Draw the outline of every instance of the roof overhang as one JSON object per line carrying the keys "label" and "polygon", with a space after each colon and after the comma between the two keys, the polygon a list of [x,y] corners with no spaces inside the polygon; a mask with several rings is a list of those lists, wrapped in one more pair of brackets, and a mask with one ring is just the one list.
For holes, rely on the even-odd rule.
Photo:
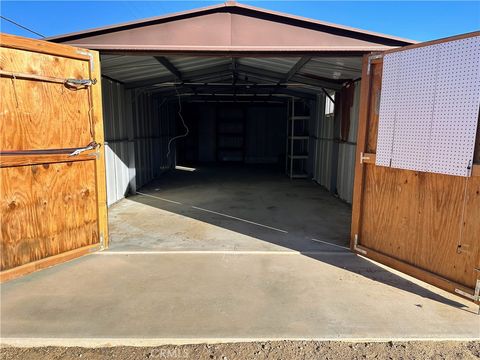
{"label": "roof overhang", "polygon": [[290,54],[295,53],[307,54],[312,53],[359,54],[372,51],[380,51],[411,44],[415,41],[334,24],[271,11],[232,2],[164,16],[157,17],[48,38],[48,40],[111,53],[125,52],[148,53],[202,53],[206,55],[219,54],[231,55],[245,53],[267,54],[278,53]]}
{"label": "roof overhang", "polygon": [[367,52],[381,51],[415,43],[415,41],[267,10],[231,2],[223,4],[157,17],[52,37],[47,40],[100,51],[102,56],[102,73],[110,78],[124,83],[127,88],[161,93],[171,91],[166,85],[173,83],[180,84],[187,93],[193,89],[193,95],[207,86],[211,89],[236,92],[233,88],[249,93],[274,93],[314,95],[324,89],[339,89],[346,82],[358,79],[361,75],[361,56]]}

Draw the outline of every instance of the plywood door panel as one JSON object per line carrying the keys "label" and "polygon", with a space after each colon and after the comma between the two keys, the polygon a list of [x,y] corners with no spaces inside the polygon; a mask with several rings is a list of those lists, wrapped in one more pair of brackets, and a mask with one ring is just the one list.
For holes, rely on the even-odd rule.
{"label": "plywood door panel", "polygon": [[91,78],[98,82],[91,88],[92,99],[91,108],[92,117],[94,128],[94,141],[100,145],[96,152],[95,170],[97,193],[97,198],[98,220],[100,236],[100,243],[102,247],[108,247],[109,242],[106,185],[105,153],[104,130],[102,100],[102,92],[101,87],[102,85],[100,67],[100,57],[98,52],[93,51],[89,51],[92,57],[93,67],[92,66]]}
{"label": "plywood door panel", "polygon": [[[474,234],[475,220],[470,218],[480,206],[480,199],[476,194],[475,189],[480,182],[479,178],[466,179],[461,177],[440,175],[381,167],[370,164],[366,169],[364,196],[362,210],[362,227],[359,236],[359,244],[439,275],[453,281],[474,287],[477,276],[474,271],[476,259],[474,254],[478,249],[478,240]],[[467,251],[458,253],[458,246],[461,242],[464,211],[466,222],[463,241],[471,248]],[[467,206],[469,214],[464,210],[466,185],[471,198]]]}
{"label": "plywood door panel", "polygon": [[[108,245],[103,127],[101,96],[101,81],[99,54],[94,51],[2,34],[0,38],[0,106],[0,151],[5,153],[0,158],[0,218],[1,222],[0,241],[1,248],[0,281],[5,281],[48,266],[74,258]],[[79,79],[96,80],[91,85],[73,89],[65,86],[66,79]],[[73,150],[86,146],[93,141],[101,146],[70,157]]]}
{"label": "plywood door panel", "polygon": [[[455,267],[459,272],[463,272],[465,277],[468,279],[478,278],[480,269],[480,176],[468,178],[465,196],[466,197],[462,233],[459,242],[458,252],[463,256],[461,257],[456,257]],[[472,269],[471,264],[475,264]]]}
{"label": "plywood door panel", "polygon": [[2,250],[1,265],[1,270],[5,270],[47,257],[59,254],[73,249],[97,243],[99,239],[97,217],[97,207],[95,175],[95,160],[13,167],[0,169],[1,208],[2,224],[0,242]]}
{"label": "plywood door panel", "polygon": [[75,59],[84,60],[88,61],[90,58],[89,56],[90,50],[79,48],[73,46],[53,43],[46,41],[36,40],[24,37],[2,33],[1,34],[0,43],[3,48],[11,48],[33,52],[35,53],[52,55]]}
{"label": "plywood door panel", "polygon": [[[479,162],[479,148],[477,144],[473,174],[476,176],[464,177],[375,166],[377,145],[378,131],[378,95],[381,91],[382,59],[369,59],[367,56],[364,60],[362,79],[363,86],[361,95],[358,139],[366,139],[358,142],[354,201],[353,205],[351,246],[354,251],[450,291],[455,293],[457,288],[467,293],[473,294],[480,277],[480,187],[480,177],[475,175]],[[480,144],[480,128],[478,128],[476,143]],[[367,154],[368,159],[360,161],[360,154]]]}
{"label": "plywood door panel", "polygon": [[[2,151],[12,150],[53,149],[85,146],[93,140],[92,131],[92,125],[89,112],[90,107],[89,88],[74,90],[57,83],[2,76],[0,80],[0,92],[2,96],[2,109],[0,115],[0,146]],[[89,62],[7,48],[0,48],[1,61],[0,66],[2,70],[15,73],[37,74],[59,78],[89,78]]]}

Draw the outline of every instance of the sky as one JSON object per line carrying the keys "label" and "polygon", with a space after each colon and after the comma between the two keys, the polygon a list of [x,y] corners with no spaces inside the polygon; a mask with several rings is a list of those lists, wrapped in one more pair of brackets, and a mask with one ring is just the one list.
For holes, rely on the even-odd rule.
{"label": "sky", "polygon": [[[420,41],[425,41],[480,30],[480,1],[424,1],[407,1],[403,2],[389,1],[295,1],[239,1],[245,4],[354,27]],[[0,14],[11,19],[45,36],[49,36],[61,34],[181,11],[222,3],[223,1],[23,1],[2,1],[0,3]],[[38,37],[1,19],[0,30],[7,33],[36,38]]]}

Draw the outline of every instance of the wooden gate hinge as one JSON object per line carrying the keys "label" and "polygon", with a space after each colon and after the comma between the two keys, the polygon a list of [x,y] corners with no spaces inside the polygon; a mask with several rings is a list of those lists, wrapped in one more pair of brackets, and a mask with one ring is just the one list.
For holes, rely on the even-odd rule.
{"label": "wooden gate hinge", "polygon": [[457,293],[465,297],[477,302],[480,301],[480,279],[477,279],[476,284],[476,286],[473,294],[471,294],[459,289],[455,289],[455,293]]}
{"label": "wooden gate hinge", "polygon": [[358,234],[355,234],[354,239],[354,247],[353,245],[354,250],[361,254],[366,255],[367,253],[368,252],[362,249],[358,248]]}
{"label": "wooden gate hinge", "polygon": [[100,250],[106,249],[105,248],[105,241],[103,232],[100,232],[99,241],[100,239]]}

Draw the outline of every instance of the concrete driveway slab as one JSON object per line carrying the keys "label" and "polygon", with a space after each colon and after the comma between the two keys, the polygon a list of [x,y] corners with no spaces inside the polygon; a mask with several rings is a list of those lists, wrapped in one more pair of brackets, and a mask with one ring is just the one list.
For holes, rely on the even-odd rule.
{"label": "concrete driveway slab", "polygon": [[263,253],[237,254],[233,252],[210,254],[173,254],[145,253],[118,254],[106,252],[88,256],[1,285],[2,343],[42,340],[43,344],[60,339],[75,341],[128,344],[150,341],[155,344],[208,341],[229,341],[255,339],[342,339],[346,340],[417,339],[480,339],[480,324],[476,306],[452,295],[394,272],[348,252],[310,256],[294,253]]}

